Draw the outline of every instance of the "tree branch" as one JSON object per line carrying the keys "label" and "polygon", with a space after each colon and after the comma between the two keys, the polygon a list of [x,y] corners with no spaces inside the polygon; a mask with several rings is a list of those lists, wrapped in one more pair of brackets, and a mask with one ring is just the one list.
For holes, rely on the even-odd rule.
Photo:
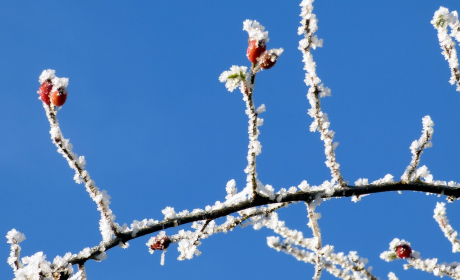
{"label": "tree branch", "polygon": [[219,209],[180,216],[173,219],[167,219],[155,224],[141,229],[133,236],[131,230],[119,233],[117,237],[101,245],[91,248],[87,256],[79,256],[75,255],[69,258],[69,263],[76,264],[89,259],[96,259],[99,254],[116,246],[121,242],[126,242],[130,240],[162,230],[202,220],[212,220],[223,217],[242,210],[264,205],[278,203],[303,201],[307,203],[314,200],[317,196],[328,199],[334,197],[349,197],[375,193],[399,191],[416,191],[426,193],[430,193],[448,196],[453,199],[460,197],[460,188],[453,188],[448,186],[431,184],[420,182],[411,182],[406,184],[399,182],[376,185],[369,185],[357,187],[351,186],[346,186],[339,190],[335,190],[331,195],[327,195],[324,190],[299,191],[295,193],[289,193],[281,195],[276,195],[274,200],[270,200],[269,198],[258,196],[253,200],[247,200],[243,202]]}

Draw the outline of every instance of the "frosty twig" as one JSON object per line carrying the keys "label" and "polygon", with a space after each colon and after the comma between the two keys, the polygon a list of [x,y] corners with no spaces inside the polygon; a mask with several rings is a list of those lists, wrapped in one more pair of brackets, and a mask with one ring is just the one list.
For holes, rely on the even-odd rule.
{"label": "frosty twig", "polygon": [[[101,192],[90,177],[89,173],[85,169],[86,162],[84,157],[72,152],[73,147],[69,140],[64,138],[59,125],[56,115],[57,113],[56,106],[42,102],[51,128],[50,131],[52,141],[58,149],[58,151],[67,161],[69,165],[75,172],[74,180],[78,183],[84,183],[87,191],[92,199],[96,202],[98,211],[101,213],[100,226],[100,230],[104,241],[106,242],[112,239],[112,235],[116,235],[118,231],[117,226],[114,222],[114,215],[109,207],[110,201],[110,196],[104,191]],[[62,82],[54,75],[55,71],[48,69],[49,70],[44,70],[39,79],[40,83],[44,83],[45,81],[52,80],[54,84],[58,83],[65,84],[66,87],[69,79],[60,77],[66,81]]]}
{"label": "frosty twig", "polygon": [[320,215],[320,214],[314,212],[316,206],[314,201],[311,202],[306,204],[307,206],[308,217],[309,219],[308,225],[312,230],[315,242],[314,248],[313,248],[316,256],[315,265],[315,273],[313,279],[315,280],[319,280],[321,276],[322,266],[321,260],[322,258],[322,251],[321,253],[322,244],[321,231],[318,224],[317,220],[319,219]]}
{"label": "frosty twig", "polygon": [[440,203],[438,202],[434,211],[434,218],[439,225],[445,236],[452,244],[452,252],[460,252],[460,242],[458,238],[457,239],[458,233],[458,232],[453,229],[448,220],[446,214],[446,210],[445,203]]}
{"label": "frosty twig", "polygon": [[418,180],[423,174],[419,172],[415,172],[418,166],[420,161],[420,157],[424,150],[424,149],[428,148],[432,146],[431,139],[434,131],[433,129],[434,123],[428,115],[422,119],[423,127],[422,135],[419,140],[414,140],[410,147],[412,155],[412,159],[410,165],[406,169],[404,173],[401,178],[402,182],[406,182]]}
{"label": "frosty twig", "polygon": [[[451,72],[451,77],[449,83],[457,85],[456,90],[460,92],[460,76],[459,65],[455,43],[452,39],[453,36],[460,43],[460,25],[458,17],[458,13],[455,11],[449,13],[448,9],[444,7],[440,7],[438,11],[436,11],[433,18],[431,22],[435,29],[437,29],[439,42],[440,42],[442,53],[446,60],[448,61]],[[448,25],[451,29],[451,34],[448,34]]]}
{"label": "frosty twig", "polygon": [[[361,261],[355,252],[350,252],[348,256],[346,256],[342,253],[333,253],[333,246],[325,246],[324,249],[326,249],[325,259],[321,259],[321,264],[327,272],[338,278],[347,280],[352,279],[364,279],[377,280],[378,278],[373,275],[370,270],[365,268],[366,259]],[[268,237],[267,242],[270,247],[278,251],[281,251],[296,258],[298,260],[313,264],[317,263],[316,256],[313,252],[309,252],[305,250],[301,250],[292,244],[280,242],[279,237]],[[341,268],[337,268],[338,264]]]}
{"label": "frosty twig", "polygon": [[301,14],[302,18],[301,22],[302,26],[298,30],[299,35],[306,37],[299,42],[299,48],[303,55],[304,68],[307,72],[304,80],[309,88],[307,97],[311,106],[308,113],[314,120],[310,127],[310,131],[319,131],[321,135],[321,140],[324,142],[326,158],[326,165],[331,171],[332,178],[336,180],[341,187],[347,185],[340,172],[339,165],[336,159],[334,151],[339,142],[332,142],[335,132],[329,129],[330,123],[327,114],[321,111],[320,97],[330,96],[331,90],[324,86],[316,73],[316,64],[311,53],[311,48],[315,49],[322,46],[323,40],[318,38],[314,34],[318,28],[317,23],[316,15],[312,13],[313,8],[312,4],[313,0],[303,0],[301,4],[302,10]]}

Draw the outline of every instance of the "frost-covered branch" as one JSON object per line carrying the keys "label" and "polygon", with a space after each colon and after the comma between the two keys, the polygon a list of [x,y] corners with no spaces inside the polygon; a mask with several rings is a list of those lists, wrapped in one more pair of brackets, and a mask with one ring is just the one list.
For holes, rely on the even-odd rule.
{"label": "frost-covered branch", "polygon": [[112,240],[108,242],[89,249],[85,255],[75,255],[69,259],[70,263],[76,264],[90,259],[94,259],[103,252],[130,240],[169,228],[204,220],[221,218],[237,212],[259,206],[273,204],[300,201],[309,202],[318,199],[329,199],[332,197],[350,197],[354,195],[362,195],[382,192],[403,191],[416,191],[420,192],[444,195],[450,197],[460,197],[460,188],[443,185],[437,185],[420,182],[410,182],[406,184],[399,182],[376,185],[369,185],[357,187],[353,186],[349,186],[336,190],[332,193],[327,193],[323,190],[299,191],[294,193],[278,194],[272,199],[258,196],[257,200],[247,200],[229,206],[212,209],[208,211],[198,210],[182,215],[177,215],[173,218],[166,219],[162,221],[145,220],[137,223],[144,226],[139,226],[134,229],[126,229],[120,233]]}
{"label": "frost-covered branch", "polygon": [[[8,262],[13,269],[15,278],[19,280],[25,279],[69,279],[69,276],[73,274],[73,268],[65,258],[57,257],[54,259],[53,263],[46,261],[46,257],[43,252],[39,252],[29,257],[25,257],[19,260],[19,254],[21,249],[18,244],[24,240],[25,240],[25,235],[13,229],[8,232],[7,237],[7,243],[11,243],[11,251],[9,259],[8,257]],[[77,278],[72,278],[70,279],[77,280]]]}
{"label": "frost-covered branch", "polygon": [[[205,239],[214,234],[231,231],[239,225],[243,227],[249,223],[242,224],[246,221],[257,217],[266,217],[277,210],[288,205],[290,203],[280,203],[282,204],[277,204],[267,207],[255,207],[237,212],[240,216],[235,218],[234,216],[228,215],[226,221],[220,225],[217,225],[215,221],[210,219],[203,221],[193,222],[192,227],[197,230],[195,232],[189,231],[181,230],[176,234],[170,237],[171,242],[175,243],[179,243],[178,249],[181,253],[177,260],[191,259],[194,255],[198,256],[202,253],[198,250],[198,246],[201,245],[200,239]],[[148,246],[153,242],[149,241]]]}
{"label": "frost-covered branch", "polygon": [[249,119],[248,124],[249,122],[248,131],[249,136],[248,155],[247,157],[248,161],[248,165],[245,171],[248,175],[247,179],[247,183],[252,187],[253,197],[254,198],[256,197],[257,181],[256,160],[256,156],[260,154],[262,146],[258,140],[259,131],[257,126],[262,125],[263,121],[258,118],[258,113],[255,108],[254,104],[254,100],[253,93],[256,74],[251,70],[250,79],[245,83],[248,83],[248,92],[246,95],[243,91],[243,99],[246,105],[246,113]]}
{"label": "frost-covered branch", "polygon": [[273,49],[266,52],[266,44],[269,40],[268,33],[260,23],[254,20],[245,20],[243,24],[243,30],[247,31],[249,36],[248,41],[249,45],[246,56],[252,64],[249,73],[246,73],[248,67],[232,66],[230,71],[225,71],[220,75],[219,80],[226,83],[226,87],[231,92],[239,86],[242,93],[246,106],[246,113],[249,119],[248,133],[249,137],[248,154],[247,156],[248,164],[245,170],[247,174],[247,184],[246,188],[252,190],[252,197],[254,200],[257,196],[257,189],[260,182],[257,180],[256,162],[256,158],[261,152],[262,147],[258,139],[259,131],[257,127],[263,125],[263,119],[258,118],[259,113],[265,111],[265,105],[261,105],[256,111],[254,103],[254,90],[256,74],[263,69],[269,69],[274,66],[283,49]]}
{"label": "frost-covered branch", "polygon": [[23,266],[19,258],[20,258],[20,254],[21,248],[18,244],[24,240],[25,240],[25,235],[19,232],[14,229],[13,229],[8,232],[6,236],[7,240],[7,243],[11,244],[10,247],[10,256],[7,261],[10,266],[12,267],[14,272],[15,272]]}
{"label": "frost-covered branch", "polygon": [[263,124],[263,120],[258,118],[258,114],[264,110],[256,110],[254,104],[253,95],[256,73],[253,71],[254,63],[249,74],[247,71],[247,67],[241,66],[232,66],[229,71],[225,71],[220,75],[219,80],[226,83],[226,87],[231,92],[239,86],[246,105],[246,113],[249,119],[248,124],[248,129],[249,139],[247,161],[248,159],[248,164],[245,170],[247,174],[247,188],[252,190],[252,198],[256,197],[257,182],[256,161],[256,156],[261,153],[261,146],[258,140],[259,131],[257,127]]}
{"label": "frost-covered branch", "polygon": [[423,129],[422,134],[419,140],[414,140],[410,147],[411,152],[413,156],[410,165],[406,169],[404,173],[401,177],[401,180],[404,182],[415,181],[420,179],[420,177],[426,177],[427,173],[426,174],[427,168],[421,168],[415,172],[418,166],[420,161],[420,157],[424,150],[424,149],[428,148],[432,146],[432,142],[430,141],[432,137],[434,130],[433,128],[434,124],[430,117],[431,116],[426,115],[422,120],[423,125]]}
{"label": "frost-covered branch", "polygon": [[[436,11],[432,20],[431,23],[438,32],[438,37],[441,47],[443,55],[448,62],[451,70],[451,77],[449,82],[453,85],[453,83],[457,85],[456,91],[460,91],[460,76],[459,65],[455,43],[452,39],[453,36],[460,43],[460,25],[458,17],[458,13],[455,11],[449,13],[448,9],[444,7],[440,7],[438,11]],[[451,33],[448,35],[448,25],[451,29]]]}
{"label": "frost-covered branch", "polygon": [[323,40],[318,38],[314,33],[318,30],[316,15],[312,13],[313,7],[313,0],[303,0],[300,5],[302,8],[301,16],[302,18],[301,22],[302,26],[298,30],[299,35],[306,37],[299,42],[299,49],[303,55],[304,68],[307,72],[304,81],[309,88],[307,97],[311,106],[308,113],[314,120],[310,127],[310,131],[319,131],[321,135],[321,140],[324,142],[326,158],[326,165],[331,171],[332,178],[336,180],[341,187],[347,185],[340,172],[340,166],[336,159],[335,153],[335,149],[338,145],[338,142],[332,142],[335,132],[329,129],[330,123],[327,114],[322,112],[319,97],[331,96],[331,90],[323,85],[316,73],[316,64],[311,53],[311,48],[315,49],[322,46]]}
{"label": "frost-covered branch", "polygon": [[69,280],[87,280],[86,270],[84,264],[79,264],[78,267],[78,272],[73,275]]}
{"label": "frost-covered branch", "polygon": [[[348,256],[346,256],[342,253],[333,253],[333,247],[328,245],[323,248],[325,259],[321,259],[321,264],[327,272],[338,278],[347,280],[354,279],[363,279],[378,280],[371,272],[371,269],[366,269],[365,264],[368,260],[360,259],[356,254],[356,252],[350,252]],[[267,242],[270,247],[278,251],[281,251],[296,258],[297,260],[312,264],[316,264],[316,254],[312,252],[309,252],[303,249],[301,250],[292,244],[280,242],[279,237],[268,237]],[[336,267],[341,265],[341,268]]]}
{"label": "frost-covered branch", "polygon": [[408,263],[404,265],[404,269],[412,268],[428,272],[441,277],[446,276],[450,277],[454,279],[460,279],[460,263],[453,263],[449,264],[445,263],[438,263],[438,259],[422,259],[419,252],[413,251],[411,247],[409,242],[395,238],[395,239],[390,242],[390,250],[383,252],[380,256],[380,258],[388,262],[393,261],[399,259],[406,259]]}
{"label": "frost-covered branch", "polygon": [[315,213],[315,210],[316,206],[314,201],[307,203],[307,208],[308,216],[309,220],[308,225],[312,230],[314,238],[315,244],[314,248],[313,248],[316,255],[315,268],[315,273],[313,279],[318,280],[316,279],[320,279],[321,275],[322,267],[321,261],[322,257],[322,242],[321,233],[318,222],[317,221],[320,217],[320,213]]}
{"label": "frost-covered branch", "polygon": [[[79,156],[75,153],[71,151],[73,147],[69,140],[64,138],[60,128],[56,114],[57,114],[57,108],[53,103],[49,104],[43,100],[43,105],[51,128],[50,131],[52,141],[58,149],[58,153],[62,154],[67,161],[69,165],[75,172],[74,180],[78,183],[84,183],[87,191],[92,199],[96,202],[98,211],[101,213],[100,225],[100,229],[104,242],[111,240],[113,235],[116,235],[118,231],[118,225],[114,223],[115,217],[109,207],[110,201],[110,196],[104,191],[101,192],[94,182],[85,168],[86,162],[84,156]],[[59,78],[55,77],[55,71],[48,69],[49,70],[44,70],[40,76],[39,81],[42,84],[51,82],[53,86],[58,88],[67,87],[68,82],[68,78]]]}
{"label": "frost-covered branch", "polygon": [[454,230],[450,224],[448,219],[447,219],[445,203],[440,203],[438,202],[434,211],[434,218],[439,225],[445,236],[452,244],[452,252],[460,252],[460,242],[457,237],[458,236],[458,232]]}
{"label": "frost-covered branch", "polygon": [[428,259],[423,259],[418,256],[407,259],[408,264],[404,264],[404,269],[412,268],[428,272],[440,277],[447,276],[453,279],[460,279],[460,264],[455,262],[450,264],[446,263],[438,263],[438,258]]}

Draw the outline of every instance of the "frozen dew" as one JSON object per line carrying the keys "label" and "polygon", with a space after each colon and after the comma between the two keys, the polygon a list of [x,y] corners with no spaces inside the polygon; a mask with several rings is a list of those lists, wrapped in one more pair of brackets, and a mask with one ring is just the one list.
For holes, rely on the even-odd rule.
{"label": "frozen dew", "polygon": [[174,208],[168,206],[167,208],[166,206],[166,208],[162,210],[163,215],[164,213],[165,219],[172,219],[176,218],[176,211],[175,213]]}
{"label": "frozen dew", "polygon": [[253,39],[257,41],[262,41],[267,42],[269,41],[268,32],[269,31],[264,31],[265,27],[255,20],[250,20],[248,19],[243,22],[243,30],[248,32],[249,38]]}
{"label": "frozen dew", "polygon": [[53,80],[55,77],[55,70],[49,69],[45,70],[44,70],[39,77],[39,83],[41,84],[47,80]]}
{"label": "frozen dew", "polygon": [[11,244],[16,243],[20,243],[26,239],[24,234],[20,232],[19,232],[15,229],[13,229],[9,231],[6,236],[7,240],[7,243]]}
{"label": "frozen dew", "polygon": [[265,104],[260,105],[256,110],[256,113],[259,114],[266,111],[266,109]]}

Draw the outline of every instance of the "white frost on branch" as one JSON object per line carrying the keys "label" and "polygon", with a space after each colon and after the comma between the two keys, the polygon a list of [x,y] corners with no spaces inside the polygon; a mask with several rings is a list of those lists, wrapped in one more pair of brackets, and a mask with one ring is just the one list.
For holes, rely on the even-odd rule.
{"label": "white frost on branch", "polygon": [[389,280],[399,280],[393,272],[390,272],[388,275]]}
{"label": "white frost on branch", "polygon": [[[452,85],[456,83],[457,85],[456,91],[460,91],[460,76],[459,65],[455,43],[452,39],[453,36],[460,43],[460,25],[458,17],[458,13],[455,11],[449,13],[448,9],[444,7],[440,7],[435,13],[431,23],[438,32],[438,37],[441,47],[443,55],[448,62],[451,73],[451,77],[449,81]],[[451,33],[448,35],[448,25],[451,29]]]}
{"label": "white frost on branch", "polygon": [[17,241],[26,239],[23,234],[13,229],[7,235],[8,243],[12,244],[12,251],[18,248],[14,247],[19,247],[15,259],[8,258],[8,262],[13,268],[15,280],[55,279],[53,276],[57,275],[68,276],[72,275],[74,271],[71,264],[68,261],[72,255],[68,253],[63,257],[57,256],[52,263],[46,260],[46,256],[41,251],[29,257],[23,257],[21,261],[18,260],[20,248]]}
{"label": "white frost on branch", "polygon": [[422,134],[419,140],[414,140],[411,145],[410,148],[412,154],[412,158],[411,162],[401,177],[401,180],[406,183],[418,180],[422,177],[425,178],[429,175],[429,171],[426,167],[416,170],[419,164],[421,155],[426,148],[432,147],[432,142],[430,141],[434,132],[433,128],[434,124],[429,115],[422,118],[423,127]]}
{"label": "white frost on branch", "polygon": [[[131,232],[131,235],[133,238],[137,236],[137,233],[141,230],[148,228],[159,223],[159,221],[158,220],[150,219],[144,219],[141,221],[135,220],[132,222],[130,227],[129,227],[125,224],[121,227],[120,232],[124,232],[123,233],[127,232]],[[127,245],[122,245],[125,246]]]}
{"label": "white frost on branch", "polygon": [[[341,279],[348,280],[355,279],[366,280],[370,279],[374,280],[379,279],[371,274],[372,266],[366,269],[367,259],[360,258],[354,250],[347,255],[341,252],[339,253],[334,253],[334,247],[329,245],[323,247],[322,252],[323,257],[321,263],[325,270],[334,276]],[[314,253],[303,249],[301,250],[292,244],[280,242],[279,237],[268,237],[267,242],[268,246],[278,251],[281,251],[296,258],[298,260],[308,263],[315,264],[316,259]],[[342,267],[340,269],[336,266]]]}
{"label": "white frost on branch", "polygon": [[25,235],[18,231],[14,229],[13,229],[8,232],[6,236],[7,240],[7,243],[11,244],[10,249],[10,255],[7,260],[7,262],[13,269],[13,271],[17,271],[19,269],[23,266],[22,262],[20,260],[19,261],[21,248],[18,244],[25,240]]}
{"label": "white frost on branch", "polygon": [[260,114],[261,113],[266,111],[266,109],[265,104],[260,105],[256,110],[256,113]]}
{"label": "white frost on branch", "polygon": [[176,211],[175,213],[174,208],[168,206],[167,208],[166,206],[166,208],[162,210],[163,215],[164,213],[165,219],[165,220],[169,219],[173,219],[176,218]]}
{"label": "white frost on branch", "polygon": [[[100,191],[91,178],[87,170],[85,170],[86,161],[83,156],[79,156],[72,151],[73,147],[69,139],[65,139],[60,129],[58,120],[56,116],[57,111],[54,105],[47,105],[44,101],[43,104],[50,126],[50,133],[52,141],[57,148],[57,150],[67,161],[71,169],[75,170],[74,180],[79,184],[84,183],[87,191],[92,199],[96,202],[98,211],[101,213],[101,218],[99,224],[104,243],[110,241],[117,231],[119,227],[119,224],[114,223],[115,217],[109,207],[110,203],[110,196],[104,191]],[[45,80],[53,77],[53,82],[54,86],[63,87],[65,88],[68,84],[68,78],[59,78],[54,76],[55,71],[50,69],[44,70],[40,76],[39,81]]]}
{"label": "white frost on branch", "polygon": [[326,165],[331,171],[332,178],[337,181],[339,186],[347,186],[340,172],[340,166],[336,159],[335,150],[338,144],[333,142],[335,132],[329,129],[330,123],[326,113],[322,112],[319,98],[332,95],[330,89],[324,86],[316,73],[316,64],[311,53],[311,48],[315,49],[317,47],[322,46],[322,38],[320,41],[314,34],[318,28],[316,15],[312,13],[313,7],[313,0],[304,0],[300,5],[302,8],[301,16],[302,18],[301,22],[302,26],[298,30],[298,35],[304,35],[304,37],[299,43],[299,50],[303,53],[304,70],[306,70],[305,83],[309,88],[307,98],[311,106],[307,113],[314,119],[310,127],[310,131],[319,131],[321,135],[321,140],[324,142],[326,159]]}
{"label": "white frost on branch", "polygon": [[419,253],[412,251],[411,257],[407,259],[407,264],[404,265],[404,269],[412,268],[424,271],[431,273],[436,276],[442,277],[447,276],[453,279],[460,279],[460,264],[456,262],[450,264],[446,263],[438,263],[438,258],[428,259],[422,259]]}
{"label": "white frost on branch", "polygon": [[390,174],[388,174],[384,176],[384,178],[376,180],[371,183],[371,185],[380,185],[389,183],[393,183],[394,182],[393,177],[394,179],[394,176]]}
{"label": "white frost on branch", "polygon": [[438,202],[434,211],[434,218],[439,225],[445,236],[452,244],[452,252],[457,253],[455,252],[460,252],[460,242],[458,238],[457,239],[458,233],[458,232],[453,229],[448,220],[446,214],[446,210],[445,203],[440,203]]}
{"label": "white frost on branch", "polygon": [[366,178],[360,178],[356,181],[355,182],[355,186],[364,186],[369,184],[368,179]]}

